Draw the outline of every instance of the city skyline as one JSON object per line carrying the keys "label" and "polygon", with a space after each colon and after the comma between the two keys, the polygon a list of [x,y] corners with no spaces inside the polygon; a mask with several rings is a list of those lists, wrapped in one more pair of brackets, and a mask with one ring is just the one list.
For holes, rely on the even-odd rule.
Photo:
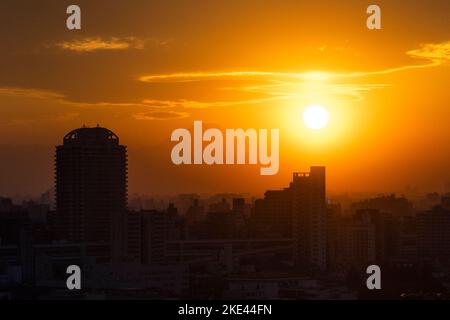
{"label": "city skyline", "polygon": [[[260,197],[269,190],[276,189],[281,189],[290,180],[288,179],[285,181],[281,181],[280,184],[264,187],[265,189],[252,192],[245,188],[236,190],[226,189],[205,189],[195,190],[185,188],[175,191],[162,192],[157,189],[154,193],[146,190],[133,190],[129,193],[134,200],[137,197],[148,197],[163,198],[192,193],[197,193],[206,196],[217,194],[242,194],[249,198],[254,197]],[[429,193],[438,192],[444,193],[450,191],[450,186],[444,185],[440,187],[428,189],[406,183],[399,189],[390,189],[378,190],[374,189],[354,190],[331,190],[327,187],[327,193],[333,196],[348,195],[352,195],[357,197],[398,194],[400,195],[419,196]],[[57,191],[52,186],[32,193],[23,193],[15,192],[13,193],[6,191],[0,195],[11,197],[17,199],[37,199],[48,193],[52,194]],[[77,129],[71,129],[65,136],[77,130],[101,128],[100,124],[91,127],[84,125]],[[254,179],[260,175],[257,168],[252,170],[251,175]],[[309,166],[321,165],[319,164],[313,164],[311,165],[305,165],[305,170],[293,170],[297,172],[304,172]],[[239,166],[235,165],[228,168],[230,171],[239,170]],[[201,167],[207,167],[208,170],[208,165],[190,165],[189,168]],[[42,166],[50,166],[53,170],[53,166],[50,161]],[[41,161],[50,160],[41,157]],[[54,152],[54,146],[51,151]],[[246,164],[247,167],[251,165]],[[201,168],[197,170],[202,170]]]}
{"label": "city skyline", "polygon": [[[448,297],[448,274],[450,258],[450,194],[429,193],[413,200],[393,195],[362,199],[328,197],[326,190],[326,166],[311,166],[308,171],[293,172],[290,182],[281,189],[271,188],[259,199],[247,199],[237,194],[219,194],[206,199],[192,192],[158,203],[157,199],[143,199],[139,205],[127,206],[127,147],[116,133],[106,128],[85,126],[67,132],[55,150],[55,208],[45,199],[15,203],[11,199],[0,197],[0,296],[9,299],[87,299],[94,297],[104,299],[297,299],[406,299],[423,298],[444,299]],[[383,269],[383,286],[374,291],[364,282],[369,266]],[[83,271],[82,288],[72,291],[66,281],[65,272],[69,265]]]}

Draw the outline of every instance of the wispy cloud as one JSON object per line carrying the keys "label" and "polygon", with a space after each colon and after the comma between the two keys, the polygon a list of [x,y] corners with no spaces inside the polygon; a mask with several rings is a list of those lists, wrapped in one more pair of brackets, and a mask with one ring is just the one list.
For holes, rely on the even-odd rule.
{"label": "wispy cloud", "polygon": [[[249,99],[240,99],[224,101],[220,100],[216,101],[194,101],[181,99],[172,101],[164,101],[162,106],[173,107],[182,107],[190,109],[208,108],[258,104],[274,101],[294,99],[300,99],[308,96],[312,94],[324,96],[332,96],[336,99],[355,100],[359,100],[363,99],[363,93],[365,92],[390,86],[390,84],[382,83],[373,83],[345,82],[345,78],[351,78],[362,77],[368,73],[354,74],[333,72],[313,71],[293,73],[273,72],[263,72],[251,71],[249,72],[206,72],[184,73],[149,75],[140,77],[139,80],[148,83],[172,83],[195,82],[206,82],[214,80],[246,80],[246,85],[239,84],[235,86],[220,88],[221,90],[245,92],[259,95],[261,97]],[[161,101],[152,101],[152,103],[161,103]]]}
{"label": "wispy cloud", "polygon": [[7,87],[0,87],[0,95],[7,96],[22,97],[26,97],[40,99],[51,99],[55,100],[64,99],[64,95],[51,91],[46,90],[29,88]]}
{"label": "wispy cloud", "polygon": [[311,94],[331,96],[337,99],[350,100],[362,100],[365,92],[392,86],[388,83],[367,83],[369,78],[373,76],[380,76],[410,70],[434,67],[450,61],[450,41],[445,42],[424,44],[418,48],[404,53],[408,56],[415,59],[426,59],[425,63],[402,65],[397,67],[368,71],[330,71],[280,72],[248,71],[193,72],[182,72],[176,73],[143,75],[138,78],[139,81],[147,83],[174,83],[205,82],[221,80],[246,80],[246,85],[238,84],[233,87],[220,88],[224,90],[232,90],[253,93],[259,93],[263,97],[256,99],[204,102],[181,100],[165,102],[166,105],[175,106],[183,106],[187,108],[194,108],[217,107],[259,103],[276,100],[287,99],[297,99]]}
{"label": "wispy cloud", "polygon": [[128,38],[121,38],[113,37],[109,39],[105,39],[98,37],[95,38],[87,38],[68,41],[60,42],[55,45],[61,49],[78,52],[90,52],[100,50],[121,50],[133,48],[136,49],[143,49],[143,42],[140,40],[132,37]]}
{"label": "wispy cloud", "polygon": [[427,62],[422,64],[415,64],[402,66],[380,70],[375,71],[361,72],[354,72],[342,75],[342,77],[361,77],[365,76],[378,75],[389,74],[408,70],[429,68],[430,67],[435,67],[450,62],[450,41],[446,41],[439,43],[430,43],[422,44],[419,48],[407,51],[406,54],[412,58],[419,59],[427,60]]}
{"label": "wispy cloud", "polygon": [[150,111],[148,112],[142,112],[134,114],[133,117],[137,120],[143,120],[147,121],[156,120],[168,120],[175,119],[184,118],[189,116],[189,113],[185,112],[175,111]]}
{"label": "wispy cloud", "polygon": [[193,109],[216,108],[225,107],[246,104],[254,104],[266,102],[273,100],[278,100],[278,98],[272,97],[268,97],[264,98],[240,100],[220,101],[199,101],[183,99],[173,100],[143,100],[142,103],[143,105],[154,108],[178,108]]}
{"label": "wispy cloud", "polygon": [[123,50],[132,49],[141,50],[147,47],[167,47],[171,42],[171,40],[161,40],[153,38],[142,39],[135,37],[112,37],[108,38],[96,37],[85,37],[87,38],[73,39],[66,41],[59,42],[53,45],[54,46],[62,50],[84,53],[102,50]]}
{"label": "wispy cloud", "polygon": [[291,73],[263,72],[253,71],[233,71],[231,72],[194,72],[180,73],[164,74],[146,75],[139,77],[139,81],[146,82],[183,82],[204,81],[220,79],[244,78],[248,79],[252,78],[271,77],[275,77],[277,76],[284,77],[288,76],[297,77],[299,74]]}
{"label": "wispy cloud", "polygon": [[77,107],[92,107],[96,106],[101,107],[144,107],[147,105],[145,103],[123,102],[92,102],[74,101],[70,99],[65,95],[57,92],[43,89],[30,88],[10,87],[0,87],[0,96],[18,97],[48,100],[62,104]]}
{"label": "wispy cloud", "polygon": [[[174,109],[181,109],[191,105],[192,109],[199,102],[182,100],[178,101],[151,100],[144,100],[140,102],[102,102],[74,101],[62,94],[53,91],[30,88],[4,87],[0,87],[0,97],[13,97],[37,99],[59,104],[68,108],[64,108],[61,110],[72,110],[65,112],[57,112],[51,115],[45,115],[38,117],[23,117],[18,118],[13,121],[10,119],[6,122],[0,121],[0,126],[11,125],[23,125],[35,123],[37,121],[62,121],[71,120],[79,116],[80,111],[94,110],[101,107],[108,108],[116,108],[121,111],[128,112],[130,116],[137,120],[168,120],[187,117],[191,114],[187,111],[173,110]],[[137,112],[134,110],[144,110]]]}
{"label": "wispy cloud", "polygon": [[412,57],[419,58],[427,59],[437,63],[442,64],[450,61],[450,41],[439,43],[434,43],[422,44],[420,48],[413,50],[408,51],[407,54]]}
{"label": "wispy cloud", "polygon": [[[79,116],[78,112],[64,108],[51,113],[40,113],[38,117],[34,114],[29,115],[27,114],[18,114],[12,117],[5,119],[0,119],[0,126],[5,127],[31,125],[39,121],[56,122],[72,120]],[[29,88],[5,87],[0,87],[0,97],[15,98],[21,98],[37,100],[43,100],[45,104],[49,102],[64,103],[70,103],[65,101],[65,96],[61,94],[52,91]],[[4,104],[4,108],[8,107],[8,104]]]}

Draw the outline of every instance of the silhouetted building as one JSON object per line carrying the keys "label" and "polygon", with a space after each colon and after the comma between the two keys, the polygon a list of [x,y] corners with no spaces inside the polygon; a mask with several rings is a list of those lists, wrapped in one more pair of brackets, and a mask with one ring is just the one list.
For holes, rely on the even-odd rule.
{"label": "silhouetted building", "polygon": [[[20,282],[26,283],[30,283],[34,281],[34,272],[33,239],[31,222],[27,213],[19,211],[5,212],[7,211],[0,211],[0,246],[17,246],[17,250],[14,250],[16,256],[15,259],[21,270]],[[3,256],[0,253],[0,258]]]}
{"label": "silhouetted building", "polygon": [[186,218],[188,225],[194,224],[199,222],[205,219],[204,207],[203,206],[199,204],[199,200],[198,199],[194,199],[192,204],[188,209],[186,213]]}
{"label": "silhouetted building", "polygon": [[407,199],[403,197],[396,197],[393,193],[392,195],[384,196],[368,199],[358,202],[352,204],[352,211],[355,212],[360,209],[375,209],[379,210],[383,212],[390,213],[398,217],[406,215],[410,215],[412,212],[412,203]]}
{"label": "silhouetted building", "polygon": [[141,211],[142,219],[142,263],[147,264],[163,264],[165,260],[165,252],[167,237],[167,229],[168,225],[167,220],[166,213],[152,210]]}
{"label": "silhouetted building", "polygon": [[141,262],[142,258],[142,211],[129,211],[126,216],[127,223],[126,226],[126,260],[132,262]]}
{"label": "silhouetted building", "polygon": [[253,228],[252,233],[258,237],[291,237],[292,233],[292,198],[290,189],[286,189],[282,190],[270,190],[264,193],[264,199],[259,199],[255,201],[253,221]]}
{"label": "silhouetted building", "polygon": [[327,255],[326,259],[327,263],[327,269],[335,269],[337,265],[337,261],[339,256],[338,239],[338,231],[339,223],[341,219],[341,215],[342,209],[340,204],[333,204],[327,204],[327,217],[326,222],[327,226],[326,228],[327,232],[326,237],[327,235],[327,250],[326,248]]}
{"label": "silhouetted building", "polygon": [[411,263],[416,262],[418,258],[417,245],[417,220],[415,216],[409,217],[403,217],[401,220],[399,234],[399,257],[401,261]]}
{"label": "silhouetted building", "polygon": [[399,251],[399,245],[400,241],[399,237],[400,227],[400,219],[389,213],[380,212],[380,210],[374,209],[358,209],[355,215],[356,217],[368,216],[375,229],[375,239],[376,257],[375,262],[379,264],[390,261],[398,257]]}
{"label": "silhouetted building", "polygon": [[232,212],[233,211],[236,213],[244,214],[245,212],[245,199],[243,198],[233,198]]}
{"label": "silhouetted building", "polygon": [[337,250],[336,265],[343,269],[348,269],[351,267],[365,267],[374,262],[376,258],[376,245],[375,226],[372,222],[369,214],[361,212],[359,215],[355,215],[351,217],[343,218],[339,221],[336,243],[337,241]]}
{"label": "silhouetted building", "polygon": [[450,210],[450,193],[446,193],[448,194],[443,195],[441,199],[441,203],[443,207],[449,210]]}
{"label": "silhouetted building", "polygon": [[298,268],[303,271],[314,270],[323,270],[327,267],[326,262],[327,243],[326,239],[327,229],[326,187],[325,180],[325,167],[311,167],[310,173],[295,173],[289,187],[282,190],[266,191],[264,199],[255,200],[254,213],[251,220],[251,234],[258,237],[277,237],[281,238],[292,237],[293,241],[293,259]]}
{"label": "silhouetted building", "polygon": [[7,212],[20,211],[20,207],[18,206],[13,204],[12,199],[8,198],[0,197],[0,212]]}
{"label": "silhouetted building", "polygon": [[436,207],[431,210],[417,214],[417,245],[419,258],[423,260],[437,260],[442,262],[446,262],[450,261],[450,211],[442,207]]}
{"label": "silhouetted building", "polygon": [[127,200],[127,154],[126,147],[119,144],[119,137],[108,129],[99,127],[91,128],[84,127],[72,131],[64,137],[63,145],[57,146],[55,163],[56,175],[56,209],[58,217],[58,227],[62,238],[72,242],[104,242],[109,243],[111,260],[115,261],[121,259],[124,252],[124,231]]}
{"label": "silhouetted building", "polygon": [[165,211],[166,231],[166,238],[169,240],[178,240],[185,239],[186,235],[186,225],[185,218],[179,214],[178,208],[172,203],[170,203]]}
{"label": "silhouetted building", "polygon": [[317,269],[322,270],[326,268],[326,196],[325,167],[311,167],[310,173],[293,173],[293,180],[290,185],[292,196],[293,234],[293,253],[294,263],[303,269]]}
{"label": "silhouetted building", "polygon": [[226,212],[230,211],[230,206],[228,202],[227,202],[225,198],[222,198],[220,202],[212,203],[209,207],[209,212],[213,213],[214,212]]}

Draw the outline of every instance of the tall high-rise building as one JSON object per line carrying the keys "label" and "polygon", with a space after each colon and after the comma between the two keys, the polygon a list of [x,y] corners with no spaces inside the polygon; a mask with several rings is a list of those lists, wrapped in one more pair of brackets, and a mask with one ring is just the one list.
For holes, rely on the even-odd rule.
{"label": "tall high-rise building", "polygon": [[62,145],[56,147],[55,169],[56,173],[56,209],[58,217],[58,226],[62,238],[70,242],[109,242],[111,261],[120,259],[124,251],[124,231],[127,202],[127,151],[125,146],[119,144],[119,137],[108,129],[97,126],[93,128],[84,127],[71,131],[64,137]]}
{"label": "tall high-rise building", "polygon": [[292,198],[290,189],[284,189],[282,190],[270,190],[264,193],[264,199],[259,199],[255,201],[254,214],[254,228],[253,232],[256,237],[275,237],[287,238],[292,236]]}
{"label": "tall high-rise building", "polygon": [[166,243],[168,236],[168,228],[169,226],[167,213],[154,210],[147,210],[145,211],[141,211],[142,221],[142,263],[147,264],[163,264],[165,260]]}
{"label": "tall high-rise building", "polygon": [[326,208],[325,167],[311,167],[310,173],[293,173],[293,180],[290,185],[292,200],[293,238],[293,251],[294,263],[301,268],[307,270],[322,270],[326,268],[326,218],[327,212]]}
{"label": "tall high-rise building", "polygon": [[431,211],[420,212],[416,215],[417,221],[417,246],[418,256],[420,260],[437,261],[444,263],[448,263],[450,260],[450,211],[441,206],[435,206]]}
{"label": "tall high-rise building", "polygon": [[352,267],[360,268],[365,267],[376,262],[376,227],[371,218],[370,213],[366,212],[360,212],[359,214],[351,217],[347,217],[339,219],[335,241],[336,242],[337,254],[334,267],[337,267],[346,270]]}

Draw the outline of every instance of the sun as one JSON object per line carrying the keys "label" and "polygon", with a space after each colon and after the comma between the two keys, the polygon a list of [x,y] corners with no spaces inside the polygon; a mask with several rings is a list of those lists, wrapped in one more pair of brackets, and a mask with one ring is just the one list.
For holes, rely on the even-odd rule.
{"label": "sun", "polygon": [[314,104],[316,105],[309,105],[305,110],[303,114],[303,120],[306,126],[311,129],[315,130],[319,130],[324,128],[327,127],[329,120],[329,114],[328,112],[323,106]]}

